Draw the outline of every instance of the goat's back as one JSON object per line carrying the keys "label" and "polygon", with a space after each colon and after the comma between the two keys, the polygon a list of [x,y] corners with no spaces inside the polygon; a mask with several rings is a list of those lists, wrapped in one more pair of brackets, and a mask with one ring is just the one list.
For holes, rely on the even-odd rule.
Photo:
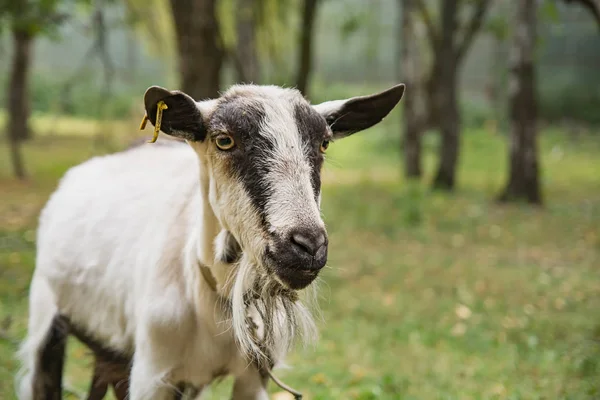
{"label": "goat's back", "polygon": [[86,331],[93,332],[96,337],[116,349],[131,351],[139,300],[148,298],[148,291],[168,287],[183,278],[175,272],[184,259],[184,248],[194,231],[192,227],[198,222],[199,196],[199,162],[193,150],[184,144],[156,145],[146,144],[123,152],[91,159],[69,170],[63,178],[41,214],[38,232],[36,269],[34,279],[47,282],[53,292],[58,311]]}

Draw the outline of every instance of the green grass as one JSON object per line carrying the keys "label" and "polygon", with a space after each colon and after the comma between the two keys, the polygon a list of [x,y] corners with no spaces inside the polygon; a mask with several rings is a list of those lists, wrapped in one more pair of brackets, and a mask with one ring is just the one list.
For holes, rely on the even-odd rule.
{"label": "green grass", "polygon": [[[321,276],[321,338],[315,347],[294,351],[287,362],[293,367],[278,373],[288,384],[303,391],[308,399],[570,399],[591,399],[600,397],[600,168],[600,140],[583,136],[575,142],[550,129],[543,132],[540,149],[546,205],[540,209],[521,204],[501,206],[493,202],[506,176],[506,146],[503,138],[483,130],[468,131],[463,139],[458,191],[453,195],[431,192],[427,186],[435,167],[436,136],[425,137],[425,177],[422,183],[407,183],[402,180],[397,131],[392,117],[379,127],[331,145],[324,173],[323,209],[330,234],[330,263]],[[0,340],[0,399],[13,399],[14,349],[11,339],[21,339],[25,333],[27,290],[34,262],[36,216],[64,170],[97,152],[120,147],[129,136],[119,137],[109,131],[119,125],[99,129],[110,138],[103,141],[89,139],[87,135],[44,135],[26,145],[25,154],[32,177],[26,184],[12,181],[7,158],[0,156],[0,323],[4,338]],[[67,380],[69,386],[84,392],[90,376],[90,360],[84,348],[72,343]],[[209,398],[226,398],[231,380],[218,384]],[[7,154],[6,145],[0,143],[0,154]],[[134,133],[136,120],[129,124]],[[76,122],[88,127],[90,121]],[[280,391],[271,384],[272,393]]]}

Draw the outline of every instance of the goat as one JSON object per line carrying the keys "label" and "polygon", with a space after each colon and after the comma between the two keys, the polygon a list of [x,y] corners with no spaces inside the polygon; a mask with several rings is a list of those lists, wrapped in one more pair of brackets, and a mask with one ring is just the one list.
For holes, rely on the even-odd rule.
{"label": "goat", "polygon": [[234,375],[233,399],[266,399],[267,372],[282,359],[297,336],[308,341],[316,335],[313,321],[300,296],[315,279],[327,261],[328,238],[320,211],[321,189],[320,172],[329,143],[377,124],[396,106],[405,92],[402,84],[377,94],[311,105],[297,90],[273,86],[235,85],[218,98],[197,102],[185,93],[152,86],[144,95],[146,117],[165,134],[188,142],[164,146],[146,145],[118,153],[94,158],[68,170],[41,213],[38,231],[36,266],[30,287],[28,333],[18,352],[23,366],[17,386],[20,400],[60,399],[66,338],[71,333],[93,349],[96,345],[119,360],[131,360],[129,396],[132,400],[172,399],[179,382],[201,389],[222,375]]}

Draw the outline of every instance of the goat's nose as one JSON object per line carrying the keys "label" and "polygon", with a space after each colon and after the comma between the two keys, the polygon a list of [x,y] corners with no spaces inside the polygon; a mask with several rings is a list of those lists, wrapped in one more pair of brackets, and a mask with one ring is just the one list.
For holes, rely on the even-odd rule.
{"label": "goat's nose", "polygon": [[327,238],[324,229],[296,229],[291,234],[291,242],[295,247],[303,252],[307,253],[311,256],[316,256],[320,249],[327,245]]}

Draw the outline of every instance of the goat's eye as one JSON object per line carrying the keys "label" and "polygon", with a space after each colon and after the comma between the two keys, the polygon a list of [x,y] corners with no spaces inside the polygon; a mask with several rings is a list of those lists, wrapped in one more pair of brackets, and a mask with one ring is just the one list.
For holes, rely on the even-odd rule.
{"label": "goat's eye", "polygon": [[222,150],[228,150],[232,149],[235,145],[235,143],[232,137],[228,135],[219,135],[216,139],[215,143],[218,148]]}
{"label": "goat's eye", "polygon": [[321,143],[320,150],[323,153],[325,153],[329,146],[330,142],[329,140],[325,140]]}

